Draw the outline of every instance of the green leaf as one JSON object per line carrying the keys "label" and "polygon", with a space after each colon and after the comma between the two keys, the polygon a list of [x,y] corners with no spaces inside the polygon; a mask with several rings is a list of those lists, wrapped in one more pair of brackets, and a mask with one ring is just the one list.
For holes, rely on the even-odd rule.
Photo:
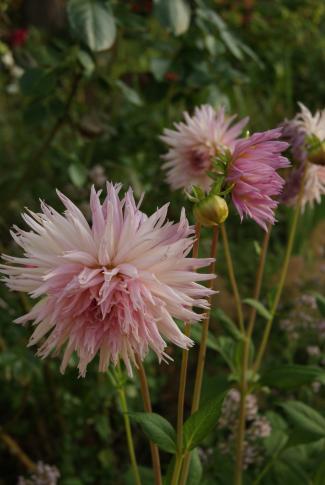
{"label": "green leaf", "polygon": [[221,412],[222,404],[226,393],[222,393],[222,394],[202,405],[198,411],[188,418],[184,425],[183,432],[184,441],[183,444],[183,448],[188,451],[196,447],[211,431],[217,424]]}
{"label": "green leaf", "polygon": [[319,381],[325,384],[325,370],[319,367],[313,366],[306,366],[295,364],[288,364],[269,369],[261,377],[260,384],[281,389],[295,389],[307,384],[310,384],[315,381]]}
{"label": "green leaf", "polygon": [[80,63],[84,70],[85,75],[88,77],[92,74],[95,68],[95,64],[90,54],[87,52],[83,50],[79,50],[79,51],[77,56]]}
{"label": "green leaf", "polygon": [[281,404],[281,406],[284,410],[290,419],[296,426],[298,428],[317,435],[321,437],[325,437],[325,418],[319,413],[315,410],[309,406],[301,402],[297,401],[289,401],[289,402]]}
{"label": "green leaf", "polygon": [[322,461],[319,465],[315,473],[314,479],[313,481],[313,485],[325,485],[325,460],[322,460]]}
{"label": "green leaf", "polygon": [[199,454],[198,449],[194,449],[191,453],[191,454],[188,477],[187,481],[187,485],[199,485],[203,482],[201,482],[203,471],[203,470]]}
{"label": "green leaf", "polygon": [[170,65],[170,61],[169,59],[159,58],[152,58],[150,62],[150,69],[153,75],[157,81],[162,81],[164,78],[164,76],[168,69]]}
{"label": "green leaf", "polygon": [[[191,326],[191,336],[196,343],[200,343],[201,339],[202,330],[202,326],[199,324],[197,325],[195,324]],[[218,339],[210,332],[208,332],[207,345],[207,347],[213,350],[218,351],[219,351]]]}
{"label": "green leaf", "polygon": [[174,429],[170,423],[164,418],[158,414],[154,413],[145,413],[137,412],[135,413],[129,413],[130,417],[135,421],[140,424],[144,432],[149,439],[155,443],[163,450],[170,453],[176,453],[176,434]]}
{"label": "green leaf", "polygon": [[154,13],[162,25],[172,30],[175,35],[180,35],[184,33],[188,30],[190,23],[191,16],[191,12],[189,4],[184,0],[154,0]]}
{"label": "green leaf", "polygon": [[137,106],[142,106],[143,103],[138,93],[133,89],[124,83],[123,81],[117,80],[115,83],[119,88],[127,100],[131,103]]}
{"label": "green leaf", "polygon": [[271,319],[272,317],[272,315],[268,309],[260,302],[254,299],[248,298],[243,300],[243,303],[245,303],[255,308],[258,314],[265,318],[267,320]]}
{"label": "green leaf", "polygon": [[243,336],[234,322],[224,311],[218,308],[214,309],[212,309],[212,314],[222,325],[224,330],[231,335],[234,339],[238,340],[242,340]]}
{"label": "green leaf", "polygon": [[96,52],[102,51],[110,48],[113,44],[115,40],[116,34],[115,20],[114,19],[109,2],[104,0],[69,0],[67,7],[68,19],[73,33],[93,51]]}
{"label": "green leaf", "polygon": [[73,163],[68,167],[68,171],[70,178],[74,185],[80,188],[83,186],[87,178],[87,171],[85,167],[79,164],[75,163]]}
{"label": "green leaf", "polygon": [[23,95],[28,96],[43,97],[48,95],[52,93],[56,86],[56,79],[53,73],[44,70],[40,68],[31,68],[26,70],[20,80],[20,87]]}
{"label": "green leaf", "polygon": [[325,297],[322,295],[318,293],[315,294],[316,300],[316,301],[319,311],[324,318],[325,316]]}

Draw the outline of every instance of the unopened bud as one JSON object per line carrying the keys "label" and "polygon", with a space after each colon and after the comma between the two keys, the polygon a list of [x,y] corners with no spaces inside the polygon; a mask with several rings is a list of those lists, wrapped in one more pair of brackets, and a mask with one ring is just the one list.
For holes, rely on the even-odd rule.
{"label": "unopened bud", "polygon": [[311,147],[308,151],[308,161],[311,163],[318,165],[324,166],[325,164],[325,141],[321,142],[318,143],[317,146]]}
{"label": "unopened bud", "polygon": [[204,226],[209,227],[221,224],[227,219],[228,215],[228,207],[226,201],[221,197],[217,195],[211,194],[206,198],[198,203],[194,208],[194,215],[197,222]]}

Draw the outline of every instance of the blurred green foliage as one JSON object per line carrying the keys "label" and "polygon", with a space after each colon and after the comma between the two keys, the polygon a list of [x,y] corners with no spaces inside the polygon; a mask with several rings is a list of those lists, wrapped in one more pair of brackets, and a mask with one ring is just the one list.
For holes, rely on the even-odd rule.
{"label": "blurred green foliage", "polygon": [[[110,1],[92,0],[46,1],[40,15],[34,1],[0,2],[0,145],[1,149],[0,204],[1,250],[13,254],[17,249],[12,245],[8,229],[14,223],[20,223],[19,214],[25,206],[36,209],[39,197],[58,208],[55,188],[59,188],[87,211],[87,200],[90,184],[101,187],[103,178],[131,185],[137,197],[145,190],[144,209],[149,212],[166,201],[171,201],[170,216],[177,219],[183,200],[181,193],[171,194],[163,179],[160,157],[165,149],[158,138],[164,128],[181,119],[183,111],[202,103],[223,104],[241,116],[250,115],[250,130],[261,130],[275,126],[285,118],[293,116],[299,99],[312,109],[321,108],[325,98],[325,80],[322,74],[325,61],[325,4],[320,0],[246,0],[235,2],[228,0],[146,0]],[[31,458],[59,466],[63,485],[131,483],[121,416],[116,410],[116,395],[106,375],[98,375],[94,364],[85,379],[77,379],[73,362],[64,377],[59,374],[57,358],[41,362],[26,345],[30,330],[11,324],[14,319],[28,310],[30,303],[23,295],[13,295],[1,287],[0,346],[0,426],[14,437]],[[315,394],[307,378],[308,385],[298,390],[275,390],[261,398],[273,409],[273,430],[263,463],[248,469],[247,483],[276,484],[323,484],[324,433],[310,442],[292,441],[299,426],[282,418],[286,414],[276,405],[289,397],[306,401],[324,411],[324,391]],[[260,229],[250,223],[238,224],[238,216],[230,214],[230,236],[241,288],[246,298],[251,295],[253,276],[262,235]],[[228,319],[219,313],[214,315],[211,332],[226,334],[216,343],[211,339],[205,388],[205,397],[229,388],[226,360],[237,344]],[[150,355],[147,364],[154,408],[175,424],[175,403],[178,388],[174,365],[159,367]],[[218,452],[218,429],[204,441],[202,456],[204,474],[199,483],[229,485],[233,463]],[[284,333],[276,329],[268,364],[302,364],[325,365],[322,359],[310,360],[304,347],[304,340],[288,345]],[[291,211],[283,207],[278,214],[279,223],[274,229],[266,272],[268,279],[266,305],[280,264]],[[316,249],[310,238],[324,215],[324,205],[305,214],[300,225],[296,249],[314,269]],[[18,475],[26,472],[20,464],[0,443],[0,484],[15,484]],[[146,483],[152,483],[147,442],[136,425],[135,442]],[[126,385],[131,410],[142,411],[138,382],[134,380]],[[297,284],[299,291],[321,290],[317,272]],[[222,248],[218,257],[218,275],[226,275]],[[291,312],[293,302],[287,298],[281,310],[283,316]],[[310,344],[319,345],[316,331],[307,337]],[[208,234],[204,232],[202,253],[208,253]],[[27,42],[19,36],[17,29],[27,29]],[[169,455],[162,454],[163,468],[167,468]],[[179,360],[178,351],[171,349],[173,356]]]}

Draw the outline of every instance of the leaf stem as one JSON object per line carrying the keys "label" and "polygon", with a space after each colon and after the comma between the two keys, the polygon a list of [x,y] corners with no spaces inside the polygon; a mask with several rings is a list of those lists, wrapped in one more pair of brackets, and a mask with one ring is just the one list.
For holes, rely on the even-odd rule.
{"label": "leaf stem", "polygon": [[[211,312],[209,308],[206,313],[206,316],[202,323],[202,332],[197,365],[191,410],[191,414],[197,411],[199,407],[201,394],[206,352],[209,325]],[[190,460],[190,453],[186,453],[184,457],[184,461],[180,480],[180,484],[185,484],[187,480]],[[216,258],[218,238],[219,233],[218,226],[214,226],[210,254],[210,258]],[[210,268],[210,273],[214,273],[215,269],[215,259]],[[213,279],[209,280],[208,287],[212,290],[214,281]],[[211,297],[209,297],[209,302],[211,306]]]}
{"label": "leaf stem", "polygon": [[[185,394],[189,351],[185,349],[182,352],[182,360],[181,364],[179,385],[178,394],[177,419],[177,451],[175,464],[172,481],[174,478],[178,480],[183,458],[182,452],[183,442],[183,428],[184,414]],[[195,240],[193,246],[192,255],[193,259],[198,257],[199,250],[199,246],[201,231],[201,225],[198,223],[196,223],[195,228]],[[190,336],[190,324],[184,321],[184,333],[186,336]]]}
{"label": "leaf stem", "polygon": [[118,373],[116,369],[112,369],[111,378],[116,389],[119,397],[119,401],[123,415],[125,430],[127,439],[128,448],[134,480],[135,485],[141,485],[141,480],[136,458],[133,440],[132,433],[128,411],[127,401],[123,383],[121,377],[121,371],[118,367]]}
{"label": "leaf stem", "polygon": [[30,471],[32,472],[36,469],[36,465],[22,449],[18,443],[8,434],[0,428],[0,438],[1,440],[6,446],[11,453],[12,455],[16,456],[19,461]]}
{"label": "leaf stem", "polygon": [[271,316],[266,325],[264,331],[261,342],[253,368],[254,372],[258,372],[267,347],[268,342],[272,327],[273,322],[278,306],[282,293],[287,275],[291,255],[295,238],[299,217],[301,210],[301,202],[303,195],[305,186],[306,168],[301,182],[301,186],[293,216],[283,263],[278,286],[276,292],[270,312]]}
{"label": "leaf stem", "polygon": [[[140,382],[141,392],[143,400],[144,408],[147,413],[152,413],[152,408],[149,389],[145,370],[142,364],[141,360],[137,354],[136,358],[137,370]],[[160,462],[159,450],[157,445],[151,441],[149,441],[153,467],[155,482],[156,485],[162,485],[161,469]]]}
{"label": "leaf stem", "polygon": [[[242,369],[240,385],[240,398],[239,419],[236,437],[236,459],[234,483],[240,485],[242,481],[243,458],[245,430],[246,410],[246,398],[248,390],[248,382],[247,375],[249,367],[249,354],[252,335],[256,318],[256,308],[252,307],[248,325],[243,344]],[[266,257],[271,230],[271,225],[269,225],[268,229],[264,236],[263,243],[259,260],[258,269],[256,275],[255,285],[253,297],[255,300],[259,300],[262,283]]]}
{"label": "leaf stem", "polygon": [[229,277],[232,288],[233,293],[235,300],[238,318],[238,322],[240,330],[244,335],[244,321],[241,300],[236,279],[234,271],[233,263],[231,254],[229,244],[226,228],[224,224],[220,224],[221,231],[227,266]]}

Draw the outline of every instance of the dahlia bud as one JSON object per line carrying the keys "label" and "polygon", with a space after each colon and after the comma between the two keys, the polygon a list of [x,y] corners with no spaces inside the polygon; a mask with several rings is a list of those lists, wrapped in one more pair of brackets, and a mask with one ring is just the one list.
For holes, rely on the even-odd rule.
{"label": "dahlia bud", "polygon": [[318,165],[324,166],[325,164],[325,141],[317,143],[317,146],[311,147],[309,151],[308,152],[308,161],[311,163]]}
{"label": "dahlia bud", "polygon": [[196,221],[204,226],[209,227],[221,224],[227,219],[228,215],[228,207],[226,201],[221,197],[217,195],[211,194],[203,200],[198,203],[194,208],[194,214]]}

